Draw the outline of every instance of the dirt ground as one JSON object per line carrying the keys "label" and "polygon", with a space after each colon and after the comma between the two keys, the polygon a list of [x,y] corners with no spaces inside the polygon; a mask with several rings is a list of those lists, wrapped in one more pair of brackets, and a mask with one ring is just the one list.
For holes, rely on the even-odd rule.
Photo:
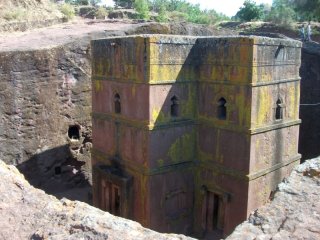
{"label": "dirt ground", "polygon": [[[302,40],[300,38],[299,30],[302,26],[303,23],[306,27],[307,26],[308,22],[300,22],[292,24],[292,26],[288,27],[277,25],[272,23],[262,22],[248,22],[244,23],[236,22],[226,22],[219,24],[220,29],[228,29],[241,33],[241,32],[248,33],[273,33],[281,35],[298,40]],[[311,37],[312,41],[314,41],[320,43],[320,23],[316,22],[311,22],[312,33]]]}
{"label": "dirt ground", "polygon": [[120,20],[94,20],[82,19],[78,18],[73,21],[44,28],[40,28],[31,30],[24,32],[6,32],[0,33],[0,51],[8,51],[31,50],[52,47],[57,46],[71,42],[80,37],[85,36],[91,36],[89,35],[96,32],[111,31],[124,31],[129,29],[133,26],[139,24],[132,21]]}
{"label": "dirt ground", "polygon": [[[113,31],[117,32],[126,31],[142,24],[136,21],[130,20],[123,20],[119,19],[113,20],[93,20],[78,18],[72,21],[44,28],[35,29],[24,32],[4,32],[0,33],[0,51],[8,51],[31,50],[57,46],[74,41],[80,37],[87,36],[91,36],[95,33],[108,32]],[[264,32],[282,34],[288,37],[299,40],[299,34],[298,30],[302,23],[298,23],[292,28],[286,28],[274,24],[257,22],[258,23],[246,23],[226,22],[214,27],[210,27],[216,35],[235,35],[241,32],[253,32],[251,33]],[[312,38],[313,41],[320,42],[320,23],[312,22],[313,33]]]}

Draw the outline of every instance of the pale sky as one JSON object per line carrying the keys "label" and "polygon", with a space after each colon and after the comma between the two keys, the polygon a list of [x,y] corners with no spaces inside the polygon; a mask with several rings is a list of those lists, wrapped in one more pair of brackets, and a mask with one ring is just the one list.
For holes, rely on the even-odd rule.
{"label": "pale sky", "polygon": [[[202,10],[203,9],[213,9],[230,17],[235,15],[236,13],[243,4],[244,0],[186,0],[189,2],[195,4],[199,3]],[[267,3],[272,4],[272,0],[256,0],[254,1],[258,4],[263,3]],[[102,0],[102,2],[107,4],[108,6],[112,6],[114,1],[110,0]]]}

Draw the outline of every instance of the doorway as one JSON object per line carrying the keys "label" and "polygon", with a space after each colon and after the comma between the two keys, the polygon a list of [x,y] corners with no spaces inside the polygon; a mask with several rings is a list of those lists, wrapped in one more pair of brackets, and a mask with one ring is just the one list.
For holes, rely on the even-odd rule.
{"label": "doorway", "polygon": [[206,235],[206,237],[209,235],[213,237],[214,236],[222,236],[224,227],[225,205],[223,201],[223,199],[221,195],[213,192],[208,191],[207,190],[203,201],[202,212],[202,226],[204,231]]}
{"label": "doorway", "polygon": [[121,194],[120,187],[107,181],[103,180],[101,180],[101,206],[102,210],[108,211],[110,213],[117,216],[121,216]]}

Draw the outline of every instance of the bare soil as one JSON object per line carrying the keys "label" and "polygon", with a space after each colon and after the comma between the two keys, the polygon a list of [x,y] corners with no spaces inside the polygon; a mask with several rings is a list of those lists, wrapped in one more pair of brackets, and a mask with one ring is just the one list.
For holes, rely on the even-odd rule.
{"label": "bare soil", "polygon": [[131,21],[121,20],[107,20],[101,21],[87,20],[79,18],[71,22],[55,25],[50,27],[35,29],[24,32],[18,32],[10,33],[8,32],[0,33],[0,51],[10,51],[33,50],[53,47],[65,44],[72,42],[81,37],[90,36],[90,34],[97,32],[112,31],[124,31],[130,29],[135,23]]}
{"label": "bare soil", "polygon": [[[229,29],[241,33],[251,33],[255,34],[260,33],[272,33],[281,35],[298,40],[302,40],[300,38],[299,30],[303,23],[306,27],[308,22],[300,22],[292,24],[292,26],[283,26],[271,23],[265,22],[248,22],[244,23],[236,22],[226,22],[219,24],[220,29]],[[312,33],[311,37],[312,41],[320,43],[320,22],[311,22]]]}

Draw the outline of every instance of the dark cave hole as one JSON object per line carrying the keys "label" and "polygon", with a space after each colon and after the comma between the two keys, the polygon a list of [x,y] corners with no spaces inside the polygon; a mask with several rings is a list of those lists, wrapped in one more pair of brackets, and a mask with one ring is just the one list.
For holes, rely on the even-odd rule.
{"label": "dark cave hole", "polygon": [[55,166],[55,175],[60,175],[61,173],[61,166],[57,166],[56,168]]}
{"label": "dark cave hole", "polygon": [[74,139],[79,140],[80,138],[80,126],[78,125],[71,125],[73,126],[69,126],[68,132],[68,136],[70,139]]}

